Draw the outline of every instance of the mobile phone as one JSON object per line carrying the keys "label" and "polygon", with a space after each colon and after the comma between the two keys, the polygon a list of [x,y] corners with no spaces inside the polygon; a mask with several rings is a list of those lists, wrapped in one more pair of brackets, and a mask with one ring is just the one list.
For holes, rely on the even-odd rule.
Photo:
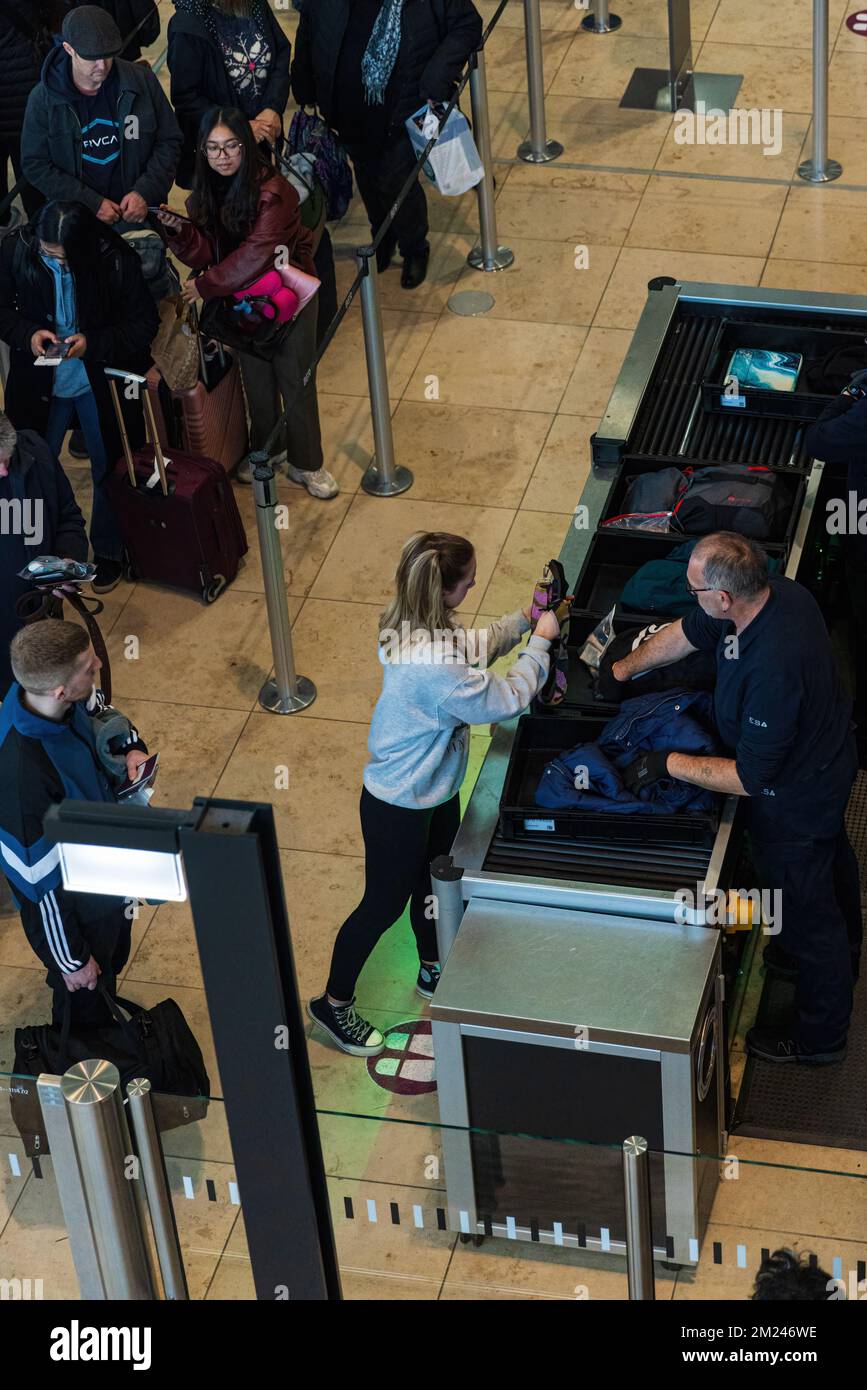
{"label": "mobile phone", "polygon": [[186,215],[168,207],[152,206],[148,205],[148,211],[154,214],[167,213],[183,222],[191,223],[191,219]]}
{"label": "mobile phone", "polygon": [[71,344],[60,342],[49,346],[44,353],[35,358],[35,365],[55,365],[64,359],[69,354]]}

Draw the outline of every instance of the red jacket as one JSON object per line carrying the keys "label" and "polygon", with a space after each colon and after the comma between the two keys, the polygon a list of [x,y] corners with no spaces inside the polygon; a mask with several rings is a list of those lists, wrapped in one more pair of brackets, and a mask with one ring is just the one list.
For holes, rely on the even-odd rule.
{"label": "red jacket", "polygon": [[296,190],[283,178],[276,174],[263,181],[255,220],[247,236],[240,245],[232,250],[226,233],[206,233],[193,223],[185,223],[177,234],[163,228],[168,247],[183,263],[195,270],[211,267],[195,278],[202,299],[227,296],[246,288],[273,267],[278,247],[288,247],[288,258],[294,265],[311,274],[316,274],[312,254],[312,233],[301,222],[299,197]]}

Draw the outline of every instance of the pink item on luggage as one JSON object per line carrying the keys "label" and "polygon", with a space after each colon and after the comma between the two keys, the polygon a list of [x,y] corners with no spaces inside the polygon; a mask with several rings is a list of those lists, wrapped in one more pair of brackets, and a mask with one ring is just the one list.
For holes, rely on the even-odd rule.
{"label": "pink item on luggage", "polygon": [[292,289],[285,285],[277,270],[270,270],[258,280],[241,291],[234,292],[234,298],[241,301],[250,297],[266,297],[271,303],[259,304],[257,307],[263,318],[272,319],[276,316],[279,322],[286,322],[292,320],[299,310],[299,297]]}

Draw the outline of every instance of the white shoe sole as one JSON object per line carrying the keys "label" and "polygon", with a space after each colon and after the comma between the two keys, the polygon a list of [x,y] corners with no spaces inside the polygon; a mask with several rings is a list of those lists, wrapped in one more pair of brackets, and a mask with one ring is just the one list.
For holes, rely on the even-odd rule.
{"label": "white shoe sole", "polygon": [[309,1001],[307,1007],[307,1013],[312,1020],[331,1040],[341,1050],[350,1055],[361,1057],[370,1057],[380,1055],[386,1046],[385,1038],[381,1044],[371,1048],[362,1046],[345,1043],[314,1014]]}
{"label": "white shoe sole", "polygon": [[339,488],[333,492],[323,493],[315,490],[307,486],[303,479],[295,478],[287,470],[283,473],[289,483],[302,488],[310,495],[320,500],[332,500],[339,495]]}

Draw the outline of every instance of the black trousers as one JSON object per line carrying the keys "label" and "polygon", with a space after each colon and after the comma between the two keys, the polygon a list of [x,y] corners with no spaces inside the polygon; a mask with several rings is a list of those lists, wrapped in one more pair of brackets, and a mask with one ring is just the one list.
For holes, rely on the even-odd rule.
{"label": "black trousers", "polygon": [[852,651],[855,679],[855,692],[853,716],[857,725],[857,738],[861,768],[867,767],[867,536],[844,536],[844,553],[848,595],[852,622]]}
{"label": "black trousers", "polygon": [[841,756],[827,769],[820,771],[799,804],[769,812],[765,806],[751,807],[750,834],[756,862],[765,888],[780,889],[781,928],[778,944],[799,961],[795,1001],[797,1018],[796,1037],[806,1047],[818,1050],[832,1047],[846,1037],[852,1005],[853,983],[857,979],[863,931],[858,863],[847,836],[843,818],[857,768],[854,738],[849,738]]}
{"label": "black trousers", "polygon": [[[0,202],[9,194],[8,164],[11,160],[15,182],[19,182],[22,176],[20,146],[20,138],[6,137],[0,141]],[[31,220],[44,202],[42,194],[27,182],[20,194],[27,219]],[[0,216],[0,225],[7,225],[11,216],[11,208]]]}
{"label": "black trousers", "polygon": [[459,795],[432,809],[415,810],[384,803],[364,789],[361,796],[360,813],[365,849],[365,890],[362,900],[340,928],[334,947],[327,990],[332,997],[343,1001],[354,997],[357,977],[380,937],[400,918],[409,900],[411,921],[420,960],[435,961],[438,957],[435,923],[430,903],[431,889],[429,866],[432,860],[450,850],[460,824]]}
{"label": "black trousers", "polygon": [[[365,206],[374,237],[415,165],[415,155],[406,130],[401,126],[395,131],[387,134],[381,147],[375,149],[347,144],[346,148],[352,162],[358,188]],[[406,256],[427,248],[428,218],[427,200],[418,179],[391,224],[401,255]]]}
{"label": "black trousers", "polygon": [[316,347],[320,345],[326,329],[337,311],[337,296],[336,275],[332,243],[328,229],[324,227],[322,234],[314,256],[316,274],[321,283],[317,296],[318,309],[317,314]]}
{"label": "black trousers", "polygon": [[[100,979],[112,995],[116,994],[117,977],[127,962],[131,947],[131,920],[127,918],[122,907],[116,907],[107,915],[87,923],[86,932],[91,951],[101,969]],[[67,996],[71,1002],[71,1027],[103,1026],[111,1021],[111,1014],[97,990],[80,989],[70,993],[67,989],[60,971],[53,969],[47,972],[46,981],[53,991],[52,1022],[59,1026],[62,1022]]]}

